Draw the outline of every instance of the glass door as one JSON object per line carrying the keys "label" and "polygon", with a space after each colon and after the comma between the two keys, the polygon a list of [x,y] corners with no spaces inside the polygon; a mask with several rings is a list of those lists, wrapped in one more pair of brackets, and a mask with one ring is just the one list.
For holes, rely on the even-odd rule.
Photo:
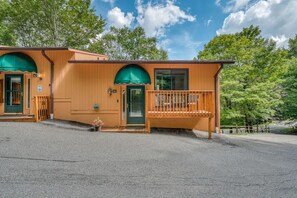
{"label": "glass door", "polygon": [[23,75],[14,75],[10,74],[12,75],[5,75],[5,113],[22,113],[23,111]]}
{"label": "glass door", "polygon": [[127,86],[127,124],[144,124],[145,122],[145,87],[143,86]]}

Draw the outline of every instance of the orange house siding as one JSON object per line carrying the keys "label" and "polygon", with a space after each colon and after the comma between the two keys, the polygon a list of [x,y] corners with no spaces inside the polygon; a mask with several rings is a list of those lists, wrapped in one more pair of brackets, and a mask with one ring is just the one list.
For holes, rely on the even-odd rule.
{"label": "orange house siding", "polygon": [[[55,119],[75,120],[86,123],[90,123],[97,115],[104,121],[105,125],[110,127],[125,126],[125,120],[121,122],[121,89],[125,89],[125,85],[114,85],[114,79],[119,69],[126,65],[124,64],[86,64],[72,63],[60,68],[56,67],[55,71],[56,75],[61,75],[55,79],[55,85],[56,89],[55,96]],[[219,67],[219,64],[199,64],[201,65],[193,64],[139,64],[149,73],[152,83],[151,85],[146,85],[146,90],[154,90],[154,68],[185,68],[189,69],[189,90],[214,90],[214,76]],[[152,127],[190,128],[194,128],[200,130],[207,130],[208,122],[208,118],[197,118],[193,119],[181,119],[172,121],[172,119],[152,120]],[[112,88],[117,90],[117,93],[110,96],[107,92],[108,88]],[[97,111],[93,110],[93,106],[96,102],[101,108]],[[65,71],[67,71],[67,78],[63,78]],[[212,129],[214,131],[214,120],[213,118]],[[70,96],[64,93],[71,93]]]}
{"label": "orange house siding", "polygon": [[[114,80],[117,73],[120,69],[128,64],[124,63],[110,62],[88,63],[70,62],[74,60],[107,60],[108,56],[96,54],[65,48],[62,49],[45,49],[45,53],[54,63],[54,80],[53,84],[54,102],[54,118],[57,119],[76,121],[86,123],[91,123],[98,115],[104,122],[106,127],[111,127],[126,126],[126,119],[122,119],[122,90],[126,90],[126,85],[115,85]],[[162,63],[139,62],[139,66],[143,67],[148,73],[151,79],[151,85],[145,85],[145,90],[154,90],[154,72],[156,68],[184,68],[188,69],[189,90],[211,91],[215,91],[215,75],[221,66],[221,62],[215,63],[202,63],[182,61],[180,62],[172,62]],[[35,111],[33,100],[33,96],[50,96],[51,77],[50,64],[48,60],[43,56],[40,49],[34,49],[34,50],[18,48],[10,50],[0,50],[0,56],[7,53],[14,52],[21,52],[30,56],[36,62],[38,73],[42,74],[42,79],[34,77],[32,73],[16,72],[11,73],[16,74],[20,73],[24,75],[24,96],[27,96],[27,79],[31,78],[31,108],[27,109],[27,100],[24,99],[24,105],[23,114],[29,114],[33,115]],[[208,131],[208,118],[178,118],[164,119],[151,119],[151,127],[186,128],[202,130]],[[0,102],[0,115],[4,115],[4,104]],[[107,93],[109,88],[115,89],[117,92],[110,95]],[[212,119],[211,126],[211,130],[215,131],[215,119]],[[9,74],[10,72],[0,72],[0,79],[4,79],[5,74]],[[99,110],[93,110],[93,104],[99,104]],[[42,92],[38,92],[37,87],[42,85]],[[214,97],[212,103],[215,104]]]}

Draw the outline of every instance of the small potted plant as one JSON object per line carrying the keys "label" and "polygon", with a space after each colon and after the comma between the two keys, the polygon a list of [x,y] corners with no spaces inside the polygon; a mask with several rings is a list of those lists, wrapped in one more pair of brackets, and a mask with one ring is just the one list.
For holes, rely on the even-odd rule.
{"label": "small potted plant", "polygon": [[97,103],[93,105],[93,109],[97,111],[99,110],[99,103],[98,105]]}
{"label": "small potted plant", "polygon": [[101,121],[99,117],[97,117],[92,123],[93,128],[94,126],[95,131],[99,131],[97,130],[101,131],[102,127],[104,124],[102,120]]}

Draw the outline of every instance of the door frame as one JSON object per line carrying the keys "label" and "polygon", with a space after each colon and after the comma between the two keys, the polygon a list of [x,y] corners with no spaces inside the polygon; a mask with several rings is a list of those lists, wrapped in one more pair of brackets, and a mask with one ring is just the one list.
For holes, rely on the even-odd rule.
{"label": "door frame", "polygon": [[[19,113],[23,114],[24,102],[24,75],[22,74],[5,74],[4,81],[4,113],[8,113],[15,114]],[[7,77],[20,77],[21,81],[21,94],[20,103],[21,103],[19,108],[21,109],[17,111],[13,111],[6,109],[8,108],[7,105],[6,101],[7,99],[7,91],[8,93],[6,84],[7,80]]]}
{"label": "door frame", "polygon": [[[136,126],[139,125],[144,126],[146,122],[145,105],[146,107],[145,102],[146,102],[145,99],[145,85],[127,85],[126,88],[126,105],[125,103],[126,107],[126,125],[128,126],[132,126],[132,125]],[[129,99],[130,95],[129,91],[132,87],[132,89],[135,88],[140,88],[142,89],[143,97],[142,95],[143,100],[143,104],[142,108],[143,112],[143,116],[141,118],[141,123],[133,123],[129,122]]]}

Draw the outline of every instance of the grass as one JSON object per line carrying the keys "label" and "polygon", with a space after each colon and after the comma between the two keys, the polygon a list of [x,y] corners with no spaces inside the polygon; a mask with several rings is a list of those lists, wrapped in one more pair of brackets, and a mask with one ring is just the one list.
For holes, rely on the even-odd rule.
{"label": "grass", "polygon": [[297,135],[297,129],[289,128],[284,128],[286,129],[282,129],[281,132],[281,133],[286,134]]}

